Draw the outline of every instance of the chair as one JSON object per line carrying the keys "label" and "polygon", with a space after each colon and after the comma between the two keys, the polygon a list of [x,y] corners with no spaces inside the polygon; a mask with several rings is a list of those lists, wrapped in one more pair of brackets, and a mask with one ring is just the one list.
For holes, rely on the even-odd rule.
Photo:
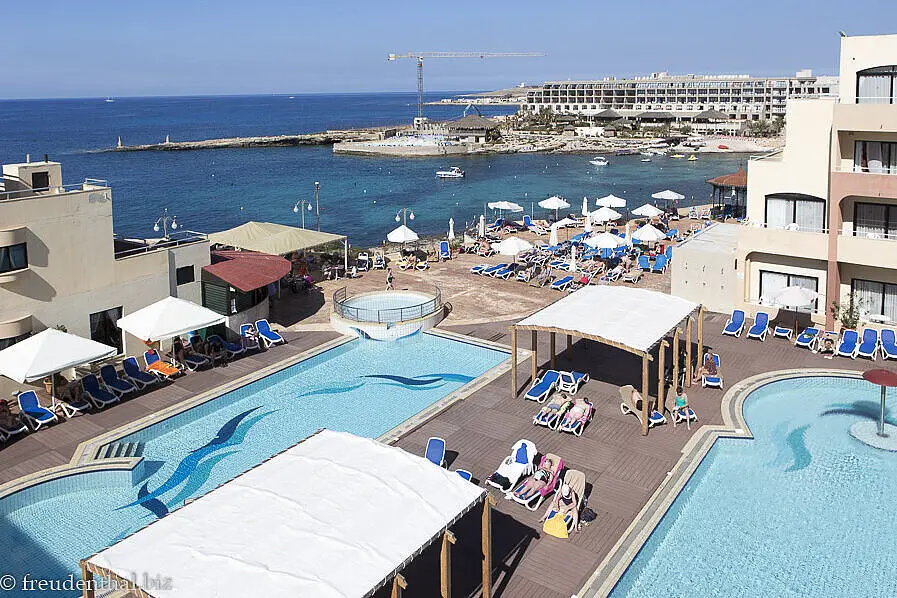
{"label": "chair", "polygon": [[702,375],[702,387],[706,388],[709,387],[723,389],[723,380],[720,373],[720,368],[721,362],[718,354],[713,354],[713,358],[717,368],[717,374],[714,376]]}
{"label": "chair", "polygon": [[431,437],[428,440],[425,452],[425,457],[431,462],[440,467],[445,467],[445,459],[446,445],[445,440],[437,437]]}
{"label": "chair", "polygon": [[258,339],[248,335],[251,324],[241,324],[240,330],[241,342],[245,344],[247,349],[259,350],[260,347]]}
{"label": "chair", "polygon": [[114,366],[110,364],[105,364],[100,369],[100,375],[106,388],[119,397],[121,397],[128,393],[133,392],[137,389],[136,385],[127,380],[120,379]]}
{"label": "chair", "polygon": [[764,342],[769,330],[769,314],[765,312],[757,312],[754,318],[754,323],[747,333],[747,338],[754,338]]}
{"label": "chair", "polygon": [[668,245],[665,250],[664,255],[666,258],[668,263],[672,261],[673,247],[672,245]]}
{"label": "chair", "polygon": [[812,327],[807,327],[799,334],[795,340],[795,346],[806,348],[812,350],[814,349],[820,332],[818,328]]}
{"label": "chair", "polygon": [[777,338],[783,338],[791,340],[794,332],[792,328],[790,327],[778,325],[774,325],[773,329],[774,337]]}
{"label": "chair", "polygon": [[470,269],[470,273],[475,274],[481,274],[484,270],[488,268],[490,266],[487,264],[477,264]]}
{"label": "chair", "polygon": [[142,389],[159,381],[157,377],[147,372],[141,370],[135,357],[129,356],[122,362],[124,373],[128,380],[138,388]]}
{"label": "chair", "polygon": [[514,275],[516,271],[515,264],[512,264],[507,267],[495,273],[494,273],[493,277],[502,279],[507,280],[513,275]]}
{"label": "chair", "polygon": [[668,259],[665,255],[658,255],[653,266],[652,265],[651,272],[654,273],[664,273],[666,269],[667,265]]}
{"label": "chair", "polygon": [[854,359],[856,358],[859,340],[859,336],[856,330],[845,330],[842,334],[841,342],[836,350],[837,355]]}
{"label": "chair", "polygon": [[415,266],[415,269],[419,271],[424,271],[429,269],[430,268],[429,263],[425,260],[421,261],[418,261]]}
{"label": "chair", "polygon": [[42,426],[58,422],[58,418],[56,414],[40,404],[35,391],[29,390],[30,391],[20,392],[17,396],[17,400],[22,416],[35,432]]}
{"label": "chair", "polygon": [[875,360],[879,344],[878,333],[876,329],[868,328],[863,329],[861,345],[857,348],[856,355],[860,357],[864,357]]}
{"label": "chair", "polygon": [[[599,283],[608,284],[617,280],[623,275],[615,269],[611,269],[599,278]],[[640,278],[641,273],[638,277]]]}
{"label": "chair", "polygon": [[897,359],[897,334],[894,329],[886,328],[882,328],[880,335],[880,348],[883,359]]}
{"label": "chair", "polygon": [[[591,419],[594,412],[594,408],[592,403],[586,399],[578,399],[574,402],[574,406],[563,416],[557,429],[558,431],[571,433],[577,436],[581,436],[585,427]],[[577,407],[582,410],[582,414],[577,417],[576,412]]]}
{"label": "chair", "polygon": [[743,330],[745,325],[745,314],[743,310],[735,309],[737,310],[733,310],[732,315],[727,322],[722,334],[725,335],[730,335],[735,337],[739,337]]}
{"label": "chair", "polygon": [[[629,270],[620,277],[623,282],[628,282],[633,284],[637,284],[640,280],[644,272],[640,269],[633,269]],[[610,276],[609,279],[610,282]]]}
{"label": "chair", "polygon": [[[586,483],[586,478],[583,472],[576,470],[568,469],[565,474],[563,482],[570,488],[576,498],[576,508],[577,516],[581,511],[583,506]],[[569,514],[565,516],[568,533],[572,533],[574,526],[574,518]],[[546,521],[555,515],[555,511],[553,510],[547,514]]]}
{"label": "chair", "polygon": [[639,255],[637,259],[638,266],[641,270],[646,271],[651,271],[651,266],[649,258],[647,255]]}
{"label": "chair", "polygon": [[[641,423],[642,421],[642,401],[644,400],[638,391],[631,385],[626,385],[619,388],[621,399],[621,404],[620,406],[622,414],[634,414]],[[648,419],[648,426],[649,428],[666,423],[666,418],[663,414],[649,406]]]}
{"label": "chair", "polygon": [[372,267],[374,269],[385,269],[385,258],[382,252],[377,251],[374,255]]}
{"label": "chair", "polygon": [[448,241],[441,241],[439,245],[439,258],[443,260],[451,260],[451,253],[449,243]]}
{"label": "chair", "polygon": [[262,343],[267,347],[279,344],[285,344],[284,338],[277,332],[272,329],[267,319],[261,319],[256,321],[255,325]]}
{"label": "chair", "polygon": [[95,408],[100,409],[117,402],[121,399],[119,396],[102,388],[101,387],[97,378],[94,374],[87,374],[82,380],[82,385],[85,394],[93,404]]}
{"label": "chair", "polygon": [[558,389],[571,394],[575,394],[582,384],[589,381],[589,374],[575,371],[570,372],[560,371],[559,374]]}
{"label": "chair", "polygon": [[471,482],[472,480],[472,473],[466,470],[460,469],[455,470],[455,471],[459,476],[467,481]]}
{"label": "chair", "polygon": [[573,401],[569,400],[554,401],[544,406],[533,418],[533,425],[538,425],[547,427],[550,429],[557,429],[562,417],[573,407]]}
{"label": "chair", "polygon": [[554,454],[550,453],[542,457],[539,468],[540,470],[550,466],[549,473],[550,477],[546,484],[537,490],[526,488],[526,481],[515,489],[514,491],[506,494],[506,499],[512,500],[524,505],[528,509],[532,511],[537,510],[547,496],[550,496],[555,490],[558,484],[561,470],[562,472],[564,465],[563,459]]}
{"label": "chair", "polygon": [[148,350],[143,355],[147,371],[161,379],[171,380],[183,372],[179,368],[172,364],[162,360],[158,352],[154,350]]}
{"label": "chair", "polygon": [[547,370],[543,375],[534,382],[532,386],[525,395],[523,399],[533,400],[542,404],[556,387],[560,378],[560,373],[555,370]]}
{"label": "chair", "polygon": [[567,289],[572,283],[574,279],[571,275],[567,275],[551,283],[550,288],[554,290],[563,291]]}
{"label": "chair", "polygon": [[371,262],[368,252],[360,252],[357,257],[355,266],[358,271],[368,271],[371,266]]}
{"label": "chair", "polygon": [[507,268],[508,264],[506,263],[502,263],[487,268],[481,271],[480,274],[486,276],[491,276],[498,272]]}
{"label": "chair", "polygon": [[207,340],[211,343],[216,342],[216,341],[223,346],[229,357],[232,358],[247,351],[242,344],[233,343],[226,341],[217,335],[209,335]]}
{"label": "chair", "polygon": [[504,459],[496,471],[485,480],[486,483],[499,489],[506,493],[517,484],[521,477],[532,473],[537,452],[535,445],[529,440],[521,439],[512,446],[509,456]]}

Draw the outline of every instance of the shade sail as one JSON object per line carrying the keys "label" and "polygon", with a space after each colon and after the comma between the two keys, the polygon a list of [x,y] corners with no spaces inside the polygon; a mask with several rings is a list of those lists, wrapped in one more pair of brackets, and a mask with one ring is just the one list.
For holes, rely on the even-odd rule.
{"label": "shade sail", "polygon": [[666,234],[650,224],[645,224],[632,234],[632,238],[639,241],[647,242],[664,240],[666,238]]}
{"label": "shade sail", "polygon": [[522,252],[528,251],[533,248],[533,245],[529,242],[518,237],[510,237],[496,244],[495,247],[501,255],[515,256]]}
{"label": "shade sail", "polygon": [[663,211],[654,206],[647,203],[632,211],[632,214],[640,216],[649,218],[653,218],[662,215]]}
{"label": "shade sail", "polygon": [[598,223],[618,220],[623,215],[608,207],[602,207],[590,213],[591,220]]}
{"label": "shade sail", "polygon": [[600,198],[596,200],[596,205],[603,207],[615,208],[620,207],[625,207],[627,204],[626,200],[612,194],[607,196]]}
{"label": "shade sail", "polygon": [[203,271],[213,275],[237,289],[244,292],[248,292],[278,281],[291,272],[291,261],[280,256],[250,251],[211,251],[212,264],[203,267]]}
{"label": "shade sail", "polygon": [[118,327],[134,336],[147,342],[156,342],[184,334],[191,331],[215,325],[224,322],[226,317],[189,301],[173,297],[168,297],[144,308],[120,318],[117,323]]}
{"label": "shade sail", "polygon": [[413,242],[419,240],[418,235],[411,229],[404,225],[401,225],[389,233],[387,236],[388,241],[395,243],[402,243]]}
{"label": "shade sail", "polygon": [[683,195],[668,189],[663,191],[652,194],[652,198],[661,200],[670,201],[676,201],[684,199],[685,196]]}
{"label": "shade sail", "polygon": [[506,201],[499,201],[497,202],[491,202],[487,204],[490,209],[497,210],[509,211],[514,212],[523,212],[523,207],[518,204],[512,202]]}
{"label": "shade sail", "polygon": [[623,346],[634,352],[646,352],[700,305],[681,298],[649,290],[625,287],[587,286],[559,300],[517,323],[516,327],[526,329],[553,329],[596,338]]}
{"label": "shade sail", "polygon": [[546,209],[567,209],[570,205],[568,202],[557,196],[553,196],[539,202],[538,203],[539,206]]}
{"label": "shade sail", "polygon": [[71,367],[114,356],[117,352],[116,348],[55,329],[48,329],[0,351],[0,374],[20,383],[33,382]]}
{"label": "shade sail", "polygon": [[624,239],[611,233],[604,232],[593,236],[585,240],[585,244],[592,248],[601,249],[611,249],[622,246],[627,244]]}
{"label": "shade sail", "polygon": [[86,560],[88,564],[130,579],[130,571],[150,571],[156,576],[174,580],[167,588],[144,588],[156,598],[244,598],[249,595],[270,598],[365,598],[391,579],[394,573],[485,497],[485,491],[454,473],[403,450],[349,434],[324,430]]}
{"label": "shade sail", "polygon": [[276,255],[283,255],[337,241],[345,241],[345,236],[265,222],[255,222],[251,221],[237,227],[208,235],[210,242],[217,244]]}

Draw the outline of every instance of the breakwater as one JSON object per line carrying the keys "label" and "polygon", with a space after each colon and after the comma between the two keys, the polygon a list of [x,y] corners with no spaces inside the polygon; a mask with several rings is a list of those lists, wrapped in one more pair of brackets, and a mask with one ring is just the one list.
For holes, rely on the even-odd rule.
{"label": "breakwater", "polygon": [[332,130],[315,133],[265,136],[234,137],[187,141],[166,141],[157,143],[130,145],[120,144],[115,147],[98,150],[100,152],[181,151],[192,151],[196,150],[263,147],[287,147],[317,145],[331,145],[343,142],[375,141],[384,138],[387,129],[383,128],[366,129]]}

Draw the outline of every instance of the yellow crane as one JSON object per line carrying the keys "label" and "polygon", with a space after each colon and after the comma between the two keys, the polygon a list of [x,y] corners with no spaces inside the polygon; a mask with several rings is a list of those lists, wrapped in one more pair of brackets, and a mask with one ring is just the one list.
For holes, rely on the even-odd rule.
{"label": "yellow crane", "polygon": [[387,55],[387,60],[391,62],[401,59],[416,59],[417,63],[418,118],[423,116],[423,62],[424,58],[430,59],[435,58],[481,58],[528,57],[535,57],[544,56],[544,53],[530,52],[500,53],[488,52],[462,51],[460,52],[410,52],[403,54],[398,54],[392,53]]}

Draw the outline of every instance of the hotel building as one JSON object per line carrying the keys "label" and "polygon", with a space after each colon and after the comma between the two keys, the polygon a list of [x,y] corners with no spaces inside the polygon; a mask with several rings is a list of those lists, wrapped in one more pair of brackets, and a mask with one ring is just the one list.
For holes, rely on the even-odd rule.
{"label": "hotel building", "polygon": [[830,308],[832,302],[849,303],[851,295],[861,299],[865,322],[897,324],[897,132],[897,35],[846,37],[841,39],[840,94],[837,99],[793,99],[788,101],[786,143],[782,150],[748,161],[747,225],[717,224],[683,244],[673,267],[673,293],[700,301],[712,309],[729,312],[733,306],[752,313],[765,308],[774,292],[785,286],[805,286],[821,293],[812,311],[813,318],[830,329],[836,324]]}

